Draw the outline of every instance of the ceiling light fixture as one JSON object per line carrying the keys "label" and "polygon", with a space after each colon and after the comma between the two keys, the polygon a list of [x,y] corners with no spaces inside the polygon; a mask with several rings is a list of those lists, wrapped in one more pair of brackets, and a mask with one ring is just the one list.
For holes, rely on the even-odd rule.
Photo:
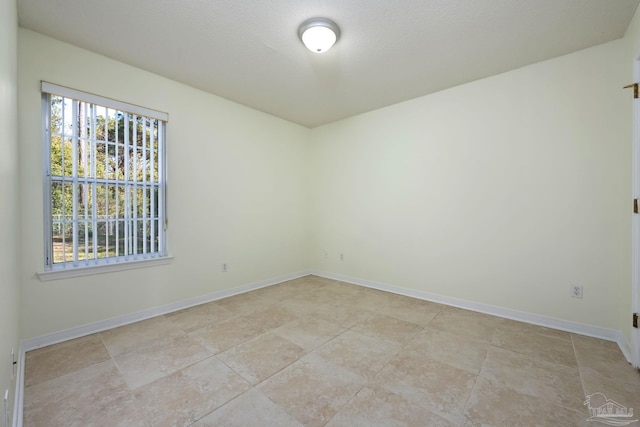
{"label": "ceiling light fixture", "polygon": [[337,41],[340,35],[340,30],[336,23],[327,18],[317,17],[315,18],[311,18],[305,21],[299,26],[298,33],[301,40],[310,51],[317,53],[322,53],[330,49]]}

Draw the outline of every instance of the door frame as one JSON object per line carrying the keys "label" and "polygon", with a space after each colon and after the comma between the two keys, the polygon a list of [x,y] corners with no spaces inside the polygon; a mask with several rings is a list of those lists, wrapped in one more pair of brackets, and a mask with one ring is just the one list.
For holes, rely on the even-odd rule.
{"label": "door frame", "polygon": [[[631,313],[640,313],[640,214],[636,214],[632,213],[632,281],[631,286],[632,296]],[[633,124],[632,139],[632,199],[640,199],[640,115],[640,99],[633,98],[633,116],[632,120]],[[632,365],[636,368],[640,368],[640,329],[632,327],[631,338]],[[640,83],[640,58],[636,58],[633,62],[633,79],[634,83]]]}

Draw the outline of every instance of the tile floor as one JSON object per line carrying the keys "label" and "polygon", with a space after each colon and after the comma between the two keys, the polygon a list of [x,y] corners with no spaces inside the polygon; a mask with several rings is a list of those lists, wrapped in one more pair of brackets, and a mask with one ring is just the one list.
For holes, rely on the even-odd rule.
{"label": "tile floor", "polygon": [[597,392],[640,413],[640,374],[630,366],[614,343],[526,324],[312,276],[299,279],[26,353],[24,426],[250,426],[565,426],[605,425],[589,421],[584,397]]}

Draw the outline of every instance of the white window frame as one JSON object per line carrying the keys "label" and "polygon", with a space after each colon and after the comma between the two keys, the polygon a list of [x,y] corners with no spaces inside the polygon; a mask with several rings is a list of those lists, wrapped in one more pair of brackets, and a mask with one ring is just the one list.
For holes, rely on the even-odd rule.
{"label": "white window frame", "polygon": [[[44,182],[44,272],[37,273],[41,280],[48,280],[165,264],[172,258],[168,256],[167,245],[168,226],[166,202],[167,190],[166,128],[169,114],[42,81],[41,86],[42,95]],[[99,178],[95,172],[95,157],[92,162],[94,170],[91,177],[80,177],[77,171],[77,159],[73,159],[74,170],[70,176],[51,174],[51,96],[58,96],[85,103],[89,106],[103,107],[116,112],[125,114],[125,124],[131,114],[136,121],[140,118],[151,119],[157,128],[157,137],[152,141],[148,139],[149,151],[153,153],[153,142],[157,143],[158,180],[147,181],[147,174],[143,173],[143,181],[135,178],[124,179],[103,177]],[[132,231],[121,240],[117,232],[114,242],[115,255],[100,258],[97,249],[97,234],[92,239],[92,244],[85,240],[84,253],[90,255],[80,259],[78,245],[79,240],[77,228],[79,223],[92,223],[92,231],[97,230],[98,217],[95,202],[89,214],[88,208],[84,217],[80,217],[77,198],[73,197],[73,213],[70,219],[63,218],[60,222],[73,228],[72,239],[72,260],[58,262],[54,262],[53,238],[54,220],[52,212],[52,183],[58,182],[73,186],[74,190],[80,184],[92,186],[94,195],[98,185],[123,189],[128,198],[133,190],[142,190],[145,198],[148,190],[158,204],[157,216],[138,216],[136,209],[126,209],[126,213],[112,219],[108,216],[100,222],[122,224]],[[138,248],[136,231],[141,224],[145,233],[148,225],[157,220],[157,243],[148,248],[144,238],[144,248]],[[139,149],[135,141],[129,140],[129,132],[125,131],[128,140],[119,142],[125,152],[131,147],[146,153],[146,139],[143,143],[144,149]],[[120,240],[125,245],[125,254],[118,253]],[[133,191],[132,200],[137,197],[137,191]],[[119,144],[115,142],[114,146],[117,153]],[[155,235],[148,236],[153,243]],[[95,151],[96,140],[91,147]],[[63,141],[65,130],[61,129]],[[105,141],[105,150],[109,147]],[[108,243],[108,233],[105,237]],[[95,120],[95,115],[90,121]]]}

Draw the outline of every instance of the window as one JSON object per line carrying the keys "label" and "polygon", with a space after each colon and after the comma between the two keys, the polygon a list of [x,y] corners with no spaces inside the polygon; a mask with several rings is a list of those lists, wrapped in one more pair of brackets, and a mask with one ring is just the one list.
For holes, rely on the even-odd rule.
{"label": "window", "polygon": [[44,192],[45,220],[45,271],[63,270],[147,260],[166,257],[166,165],[165,142],[167,114],[43,82],[42,83],[45,154]]}

